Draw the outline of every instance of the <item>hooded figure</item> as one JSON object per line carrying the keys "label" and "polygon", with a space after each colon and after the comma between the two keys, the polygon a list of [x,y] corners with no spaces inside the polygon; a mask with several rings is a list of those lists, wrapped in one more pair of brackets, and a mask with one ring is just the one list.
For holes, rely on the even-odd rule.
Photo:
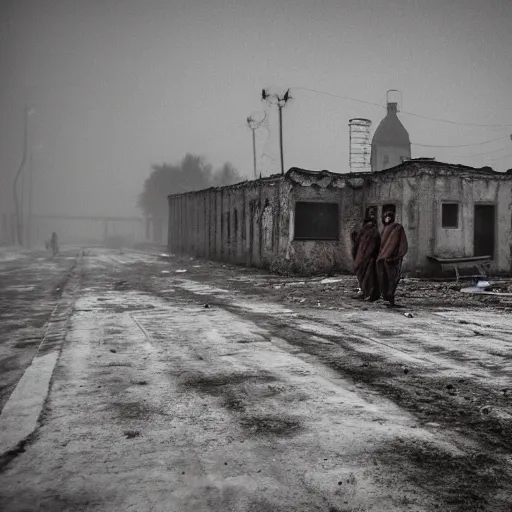
{"label": "hooded figure", "polygon": [[395,221],[395,214],[391,210],[383,214],[384,228],[381,234],[381,241],[380,250],[377,259],[377,270],[380,287],[382,293],[383,299],[393,305],[395,302],[395,293],[401,276],[402,262],[404,257],[408,250],[408,244],[406,235],[403,226]]}
{"label": "hooded figure", "polygon": [[363,300],[374,301],[378,299],[380,295],[379,286],[376,269],[376,259],[379,252],[380,244],[380,237],[376,220],[374,216],[368,215],[364,220],[363,227],[354,235],[353,242],[352,253],[354,260],[354,271],[357,277],[362,293]]}
{"label": "hooded figure", "polygon": [[50,242],[50,246],[52,250],[53,256],[54,256],[59,253],[58,237],[56,233],[54,232],[53,231],[52,236]]}

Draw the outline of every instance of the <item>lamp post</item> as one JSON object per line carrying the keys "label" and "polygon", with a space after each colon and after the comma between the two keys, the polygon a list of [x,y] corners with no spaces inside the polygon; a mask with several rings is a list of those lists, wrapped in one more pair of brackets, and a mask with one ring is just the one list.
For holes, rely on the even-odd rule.
{"label": "lamp post", "polygon": [[258,122],[254,117],[254,115],[252,115],[247,118],[247,122],[249,127],[252,131],[253,151],[253,159],[254,173],[255,179],[257,179],[257,175],[256,154],[255,131],[263,124],[266,118],[266,111],[262,120]]}
{"label": "lamp post", "polygon": [[27,154],[28,134],[28,118],[33,113],[33,109],[25,105],[24,112],[24,137],[22,159],[14,180],[13,187],[13,193],[15,205],[16,227],[17,242],[22,245],[23,243],[23,218],[22,220],[23,211],[20,215],[20,207],[17,192],[17,183],[20,175],[24,168]]}
{"label": "lamp post", "polygon": [[27,243],[29,248],[33,247],[32,246],[32,231],[33,217],[32,213],[33,201],[33,192],[34,162],[34,158],[33,151],[43,148],[42,144],[39,145],[31,147],[30,159],[29,168],[29,197],[28,210],[27,233]]}

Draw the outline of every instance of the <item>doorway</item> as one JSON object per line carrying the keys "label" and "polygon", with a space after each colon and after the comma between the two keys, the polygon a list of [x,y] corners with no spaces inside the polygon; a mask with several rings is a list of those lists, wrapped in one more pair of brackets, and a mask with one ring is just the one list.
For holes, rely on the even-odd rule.
{"label": "doorway", "polygon": [[495,243],[495,205],[475,205],[474,212],[474,256],[490,256],[494,259]]}

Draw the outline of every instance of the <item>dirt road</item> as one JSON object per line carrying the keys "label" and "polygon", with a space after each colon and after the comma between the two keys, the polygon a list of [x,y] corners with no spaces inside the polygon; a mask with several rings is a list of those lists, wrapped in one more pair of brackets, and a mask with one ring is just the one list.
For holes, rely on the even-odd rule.
{"label": "dirt road", "polygon": [[[364,306],[351,298],[354,279],[300,281],[273,277],[262,272],[191,260],[165,259],[135,251],[123,253],[93,250],[82,260],[81,283],[66,342],[53,376],[52,388],[37,431],[21,453],[4,465],[0,478],[0,509],[7,511],[281,511],[512,511],[512,439],[511,366],[512,320],[503,314],[502,305],[470,301],[461,309],[444,289],[438,301],[429,305],[390,311],[377,304]],[[410,281],[401,288],[411,295],[426,284]]]}

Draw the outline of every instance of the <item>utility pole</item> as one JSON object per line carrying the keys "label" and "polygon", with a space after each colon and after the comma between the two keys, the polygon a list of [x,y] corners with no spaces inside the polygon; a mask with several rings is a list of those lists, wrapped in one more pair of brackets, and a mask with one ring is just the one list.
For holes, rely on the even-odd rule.
{"label": "utility pole", "polygon": [[26,168],[24,165],[21,175],[21,185],[20,204],[21,222],[22,230],[22,234],[21,245],[24,245],[25,239],[25,199],[26,179],[25,181],[26,173]]}
{"label": "utility pole", "polygon": [[262,120],[258,122],[252,115],[247,118],[247,122],[249,127],[252,131],[253,151],[253,159],[254,175],[255,179],[259,178],[257,175],[256,154],[255,131],[263,124],[266,118],[266,111]]}
{"label": "utility pole", "polygon": [[281,170],[281,174],[284,175],[284,165],[283,146],[283,142],[282,121],[282,109],[283,105],[279,102],[278,101],[279,117],[279,121],[280,143],[280,148]]}
{"label": "utility pole", "polygon": [[253,152],[253,167],[254,171],[255,179],[257,178],[257,173],[256,158],[256,154],[255,135],[255,129],[252,128],[252,132]]}
{"label": "utility pole", "polygon": [[272,100],[276,101],[278,106],[279,114],[280,147],[281,171],[282,176],[284,174],[284,166],[283,143],[282,117],[282,109],[286,104],[291,97],[289,94],[290,90],[288,89],[282,97],[277,94],[269,94],[264,88],[262,91],[262,100],[266,100],[272,103]]}
{"label": "utility pole", "polygon": [[29,199],[28,208],[27,231],[27,242],[28,248],[32,248],[32,213],[33,191],[33,148],[31,148],[29,168]]}
{"label": "utility pole", "polygon": [[20,213],[20,207],[17,192],[17,183],[20,175],[25,165],[27,153],[28,135],[28,119],[33,111],[25,104],[24,113],[24,137],[22,159],[13,183],[13,191],[15,206],[16,228],[16,234],[18,243],[23,245],[23,221],[22,216],[23,212]]}
{"label": "utility pole", "polygon": [[29,248],[33,247],[32,246],[33,220],[33,193],[34,185],[33,187],[34,173],[34,150],[38,150],[43,148],[43,144],[39,144],[35,146],[31,146],[29,168],[29,190],[28,209],[27,232],[27,243]]}

